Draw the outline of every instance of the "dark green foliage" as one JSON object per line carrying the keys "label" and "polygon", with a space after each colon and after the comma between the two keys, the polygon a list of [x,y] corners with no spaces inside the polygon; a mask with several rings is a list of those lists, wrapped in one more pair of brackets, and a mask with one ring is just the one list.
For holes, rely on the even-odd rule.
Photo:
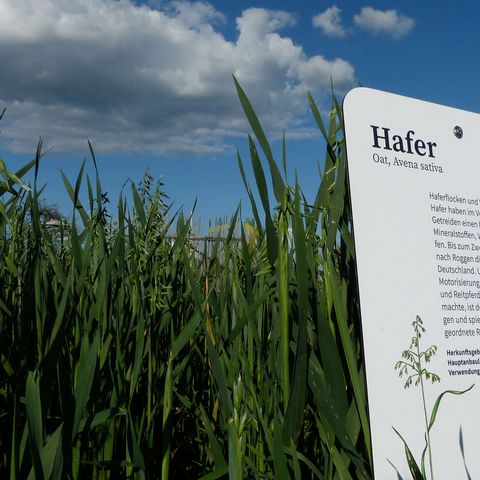
{"label": "dark green foliage", "polygon": [[[41,145],[33,162],[16,174],[4,174],[0,189],[0,472],[2,478],[165,478],[369,479],[371,453],[359,327],[350,211],[345,176],[345,150],[338,104],[333,101],[329,127],[325,128],[313,99],[309,98],[312,111],[329,146],[316,199],[309,205],[298,184],[289,185],[279,169],[261,125],[239,83],[234,83],[255,137],[249,137],[251,161],[261,206],[247,181],[242,160],[238,158],[256,224],[242,225],[237,210],[227,235],[214,242],[206,255],[190,237],[190,219],[170,215],[159,183],[156,187],[148,174],[140,186],[131,185],[131,209],[122,195],[110,219],[98,175],[93,183],[84,174],[83,165],[74,185],[62,174],[72,205],[72,223],[52,229],[42,221],[37,188],[28,191],[20,179],[31,168],[39,169]],[[78,193],[85,182],[89,195],[84,204]],[[257,141],[268,163],[268,177],[257,149]],[[272,208],[267,186],[270,178],[276,204]],[[176,222],[176,239],[166,236]],[[240,221],[240,239],[233,235]],[[282,165],[285,172],[285,147],[283,143]]]}

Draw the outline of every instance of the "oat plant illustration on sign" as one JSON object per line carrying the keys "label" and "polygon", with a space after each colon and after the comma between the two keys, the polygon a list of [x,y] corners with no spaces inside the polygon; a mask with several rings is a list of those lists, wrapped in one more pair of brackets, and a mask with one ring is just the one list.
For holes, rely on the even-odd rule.
{"label": "oat plant illustration on sign", "polygon": [[[425,446],[421,456],[420,467],[415,459],[407,443],[401,434],[393,427],[392,427],[404,444],[406,458],[413,480],[435,480],[434,474],[432,448],[430,434],[432,428],[437,418],[438,411],[441,401],[446,394],[461,395],[471,390],[474,386],[473,384],[467,389],[462,391],[452,390],[445,390],[438,396],[429,415],[427,405],[425,393],[426,386],[429,382],[433,383],[440,382],[440,377],[436,374],[428,370],[425,365],[430,362],[432,358],[436,353],[438,349],[436,345],[432,345],[425,350],[420,350],[420,339],[426,330],[420,317],[417,315],[415,320],[412,324],[414,334],[411,340],[409,348],[402,352],[402,359],[395,364],[395,370],[398,370],[399,377],[406,377],[404,388],[408,388],[413,385],[420,386],[425,427]],[[426,457],[428,457],[429,472],[428,478],[425,465],[426,461]]]}

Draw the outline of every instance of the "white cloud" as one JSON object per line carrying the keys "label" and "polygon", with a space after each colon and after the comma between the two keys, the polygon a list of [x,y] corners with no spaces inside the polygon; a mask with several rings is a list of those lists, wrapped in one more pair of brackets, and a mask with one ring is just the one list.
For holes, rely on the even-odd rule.
{"label": "white cloud", "polygon": [[322,13],[318,14],[313,17],[312,22],[313,26],[322,29],[324,34],[333,37],[337,37],[342,38],[346,36],[347,32],[343,26],[341,20],[341,10],[337,6],[333,6],[328,8]]}
{"label": "white cloud", "polygon": [[375,34],[381,33],[389,35],[394,39],[398,39],[404,36],[416,25],[414,20],[392,9],[384,11],[375,9],[371,7],[364,7],[359,14],[354,16],[354,22],[357,26]]}
{"label": "white cloud", "polygon": [[13,151],[31,151],[39,135],[58,151],[77,151],[85,148],[86,138],[90,138],[96,150],[105,152],[206,153],[223,151],[227,138],[245,134],[246,124],[232,82],[232,72],[244,87],[269,131],[273,133],[286,129],[291,137],[305,135],[306,90],[310,88],[318,99],[328,91],[331,77],[338,89],[346,89],[355,82],[354,69],[347,61],[307,55],[302,47],[280,31],[295,24],[295,17],[287,12],[254,8],[246,9],[236,21],[238,36],[235,40],[226,39],[219,28],[228,20],[209,3],[178,1],[137,5],[128,0],[0,0],[0,106],[7,105],[7,112],[2,123],[2,136]]}
{"label": "white cloud", "polygon": [[193,3],[182,0],[183,1],[173,1],[169,4],[167,4],[167,12],[171,11],[174,17],[176,17],[185,25],[191,28],[195,29],[198,25],[210,27],[210,23],[225,23],[227,20],[225,16],[220,12],[216,11],[212,5],[204,2],[199,2]]}

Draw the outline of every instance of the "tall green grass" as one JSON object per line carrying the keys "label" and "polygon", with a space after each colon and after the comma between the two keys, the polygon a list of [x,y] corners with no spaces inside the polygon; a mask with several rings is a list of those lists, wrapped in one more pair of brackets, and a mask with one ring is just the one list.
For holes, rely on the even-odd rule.
{"label": "tall green grass", "polygon": [[[36,183],[42,152],[40,143],[35,159],[14,175],[1,163],[0,207],[0,477],[15,479],[166,478],[179,479],[371,479],[371,458],[364,375],[359,332],[351,217],[346,180],[346,163],[341,110],[334,98],[328,124],[324,125],[312,96],[307,99],[327,146],[316,198],[305,200],[300,185],[286,183],[285,142],[281,160],[275,159],[259,120],[238,82],[234,84],[253,133],[248,138],[250,165],[238,156],[239,167],[251,205],[256,227],[236,229],[242,221],[238,210],[232,217],[230,230],[202,253],[192,241],[189,219],[169,212],[162,189],[147,176],[141,186],[131,185],[128,203],[122,193],[111,221],[98,174],[92,179],[81,169],[74,183],[61,174],[72,203],[72,223],[60,232],[45,225],[39,207],[40,190]],[[33,168],[34,182],[30,189],[20,180]],[[256,184],[249,185],[245,169],[252,168]],[[87,200],[80,199],[81,185],[86,185]],[[171,228],[176,228],[175,241],[171,240]]]}

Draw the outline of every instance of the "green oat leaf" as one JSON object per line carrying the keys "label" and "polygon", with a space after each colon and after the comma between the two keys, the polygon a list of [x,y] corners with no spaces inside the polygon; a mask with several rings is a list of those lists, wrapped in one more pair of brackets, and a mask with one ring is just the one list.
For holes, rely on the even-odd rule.
{"label": "green oat leaf", "polygon": [[89,399],[96,368],[98,356],[100,336],[98,331],[92,343],[89,345],[88,337],[85,336],[81,345],[81,351],[78,366],[78,380],[74,394],[74,418],[71,435],[72,434],[71,440],[72,442],[77,434],[87,403]]}
{"label": "green oat leaf", "polygon": [[367,447],[366,447],[369,459],[371,459],[370,434],[367,412],[367,408],[363,385],[364,379],[357,366],[356,354],[355,347],[352,343],[348,325],[348,314],[345,308],[342,295],[345,290],[345,285],[344,281],[342,282],[343,292],[339,285],[334,264],[330,252],[327,251],[327,257],[324,264],[327,297],[330,297],[333,305],[340,334],[340,338],[344,353],[357,407]]}
{"label": "green oat leaf", "polygon": [[256,150],[256,148],[250,136],[249,137],[249,142],[251,159],[258,190],[265,214],[265,226],[267,238],[267,251],[270,264],[273,265],[278,257],[278,242],[277,235],[271,215],[268,190],[265,178],[265,174]]}
{"label": "green oat leaf", "polygon": [[229,474],[229,469],[228,465],[223,465],[225,466],[218,467],[212,472],[209,473],[201,477],[199,480],[216,480],[225,476]]}
{"label": "green oat leaf", "polygon": [[285,440],[296,442],[297,438],[300,433],[303,422],[303,417],[305,409],[308,368],[308,357],[307,328],[309,312],[308,292],[309,286],[309,277],[304,226],[300,204],[300,195],[298,182],[295,189],[295,198],[293,220],[293,234],[296,251],[296,267],[298,306],[298,333],[296,341],[296,350],[294,370],[291,393],[288,404],[284,427]]}
{"label": "green oat leaf", "polygon": [[273,458],[275,479],[282,480],[287,480],[291,478],[288,471],[281,430],[281,426],[278,418],[275,418],[273,428],[273,453],[272,451]]}
{"label": "green oat leaf", "polygon": [[187,323],[179,334],[172,343],[171,352],[172,358],[175,359],[184,346],[191,340],[193,339],[196,331],[200,324],[202,319],[202,315],[197,311]]}
{"label": "green oat leaf", "polygon": [[78,197],[82,178],[85,166],[85,162],[83,162],[78,175],[75,187],[74,189],[64,173],[61,171],[60,173],[64,184],[68,194],[72,202],[74,207],[79,213],[81,217],[84,227],[87,228],[89,220],[89,217],[82,204]]}
{"label": "green oat leaf", "polygon": [[241,158],[237,148],[237,161],[242,180],[248,195],[250,202],[255,221],[256,227],[260,235],[263,236],[263,230],[262,225],[255,200],[249,184],[246,178],[245,172]]}
{"label": "green oat leaf", "polygon": [[44,478],[44,469],[42,463],[41,453],[43,445],[43,433],[42,410],[42,404],[40,394],[40,388],[38,375],[31,371],[28,374],[26,384],[26,414],[28,426],[29,438],[29,442],[35,476],[36,480],[40,480]]}
{"label": "green oat leaf", "polygon": [[285,189],[286,188],[277,165],[274,160],[272,152],[266,136],[262,128],[259,120],[252,106],[245,93],[234,76],[233,78],[237,93],[246,116],[255,135],[268,161],[273,184],[273,188],[275,196],[278,202],[280,202]]}

